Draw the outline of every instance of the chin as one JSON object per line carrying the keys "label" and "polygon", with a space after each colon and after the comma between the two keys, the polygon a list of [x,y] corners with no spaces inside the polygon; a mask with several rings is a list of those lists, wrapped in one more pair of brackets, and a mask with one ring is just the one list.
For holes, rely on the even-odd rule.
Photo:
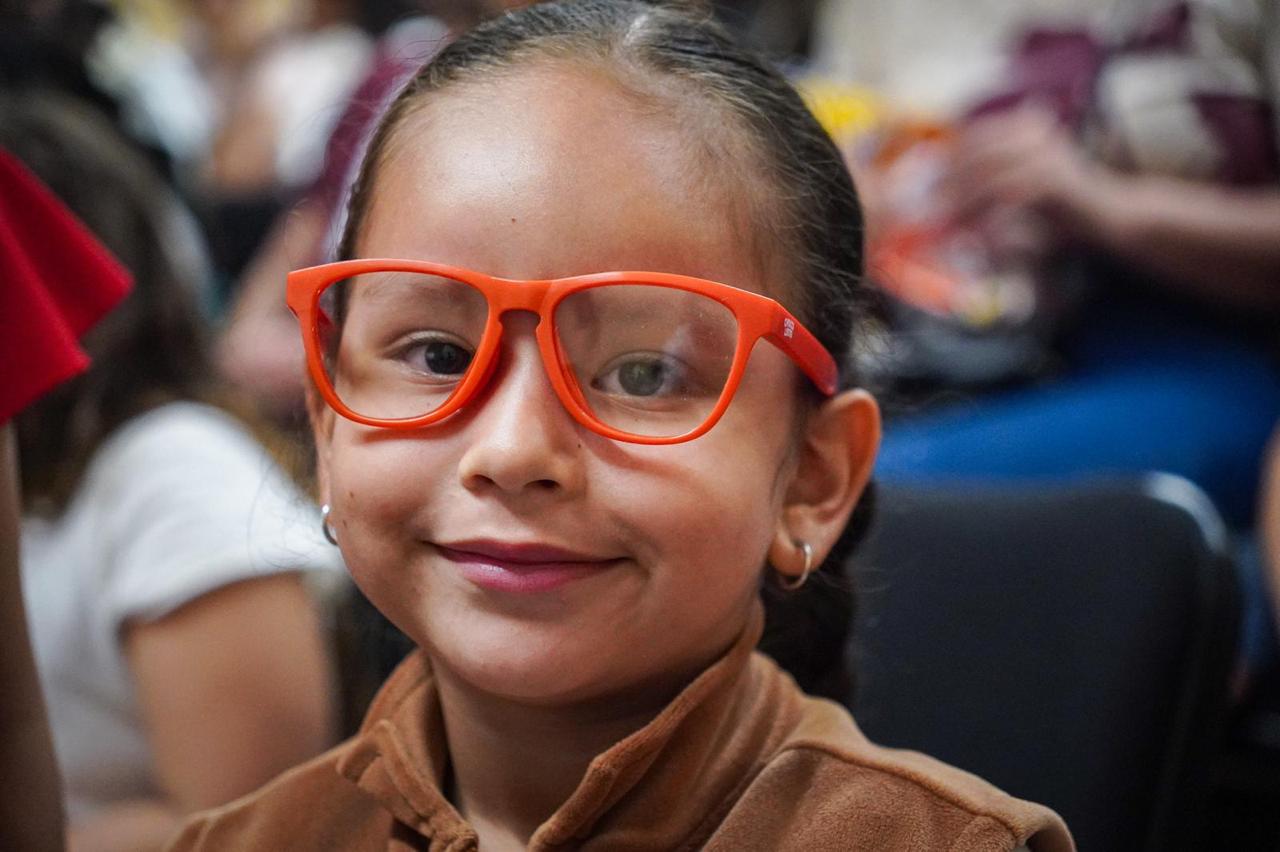
{"label": "chin", "polygon": [[474,689],[505,700],[541,706],[563,705],[601,697],[617,689],[617,668],[608,661],[630,657],[605,643],[587,639],[600,636],[597,632],[554,622],[512,622],[502,619],[471,614],[458,629],[445,636],[436,635],[425,647],[436,666],[445,666],[456,676]]}

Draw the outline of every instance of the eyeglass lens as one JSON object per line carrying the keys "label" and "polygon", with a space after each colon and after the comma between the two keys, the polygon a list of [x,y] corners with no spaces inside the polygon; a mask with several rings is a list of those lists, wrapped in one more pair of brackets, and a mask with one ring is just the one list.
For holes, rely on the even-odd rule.
{"label": "eyeglass lens", "polygon": [[[576,291],[557,304],[553,320],[559,348],[568,367],[567,381],[579,402],[599,422],[626,433],[648,437],[675,437],[697,428],[710,416],[727,383],[737,343],[737,323],[732,311],[712,298],[676,288],[623,282]],[[470,284],[443,277],[404,272],[382,272],[350,278],[329,286],[321,297],[320,341],[328,377],[341,402],[360,415],[384,420],[421,417],[446,405],[472,367],[490,311],[485,295]]]}

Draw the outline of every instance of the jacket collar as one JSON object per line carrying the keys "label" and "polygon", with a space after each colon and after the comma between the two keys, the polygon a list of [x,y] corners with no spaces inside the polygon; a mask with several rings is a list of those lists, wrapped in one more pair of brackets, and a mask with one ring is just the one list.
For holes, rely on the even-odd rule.
{"label": "jacket collar", "polygon": [[[530,849],[550,849],[591,838],[604,846],[672,848],[697,845],[722,819],[726,808],[801,717],[799,694],[775,667],[751,664],[764,619],[758,604],[745,630],[729,651],[680,692],[653,720],[594,759],[571,797],[533,834]],[[421,652],[416,652],[395,671],[372,704],[359,734],[339,763],[337,771],[375,798],[397,821],[427,839],[433,852],[474,848],[477,836],[441,792],[448,761],[441,710],[430,666]]]}

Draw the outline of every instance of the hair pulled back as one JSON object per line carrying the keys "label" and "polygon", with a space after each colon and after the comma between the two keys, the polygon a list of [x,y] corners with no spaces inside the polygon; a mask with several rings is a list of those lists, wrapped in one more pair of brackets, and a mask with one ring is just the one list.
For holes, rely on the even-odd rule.
{"label": "hair pulled back", "polygon": [[[565,0],[529,6],[479,25],[444,48],[412,78],[389,108],[372,139],[351,195],[339,256],[354,257],[380,169],[405,118],[439,92],[473,82],[493,80],[534,65],[557,61],[604,70],[629,90],[676,109],[690,106],[713,119],[696,125],[724,137],[710,142],[738,154],[707,165],[748,195],[745,225],[785,272],[782,299],[837,359],[843,389],[858,385],[849,350],[866,315],[862,276],[862,218],[857,194],[841,154],[784,76],[767,61],[741,46],[705,12],[688,3],[629,0]],[[865,529],[873,500],[869,489],[844,534],[812,582],[799,593],[783,594],[768,584],[765,591],[768,626],[762,646],[789,669],[807,691],[848,697],[841,656],[852,613],[852,597],[844,578],[844,564]]]}

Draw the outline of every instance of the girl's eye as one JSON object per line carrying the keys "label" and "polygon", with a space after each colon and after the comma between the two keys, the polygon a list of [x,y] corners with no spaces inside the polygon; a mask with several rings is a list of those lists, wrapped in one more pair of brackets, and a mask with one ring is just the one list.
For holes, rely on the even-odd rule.
{"label": "girl's eye", "polygon": [[682,392],[686,383],[684,371],[678,363],[657,355],[645,354],[633,354],[617,360],[592,383],[593,387],[608,393],[636,397],[647,397],[666,396]]}
{"label": "girl's eye", "polygon": [[474,352],[464,345],[448,340],[438,338],[416,339],[400,352],[401,359],[414,369],[425,374],[442,377],[458,377],[465,373],[471,362]]}

